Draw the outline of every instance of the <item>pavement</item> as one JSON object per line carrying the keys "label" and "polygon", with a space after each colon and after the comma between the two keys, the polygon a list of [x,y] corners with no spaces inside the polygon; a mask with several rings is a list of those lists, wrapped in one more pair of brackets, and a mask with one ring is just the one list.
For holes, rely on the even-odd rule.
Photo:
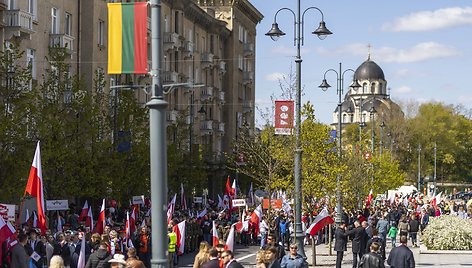
{"label": "pavement", "polygon": [[[413,247],[409,244],[410,249],[413,251],[416,263],[416,267],[432,267],[457,268],[472,267],[472,255],[470,251],[466,252],[454,251],[427,251],[424,246],[420,244],[420,247]],[[305,253],[309,264],[313,267],[335,267],[336,257],[336,252],[332,249],[330,253],[329,245],[321,244],[316,246],[315,261],[313,258],[313,245],[305,245]],[[235,254],[235,258],[245,267],[255,267],[255,255],[260,248],[256,246],[245,247],[240,245],[236,245]],[[178,267],[192,267],[194,259],[196,253],[190,253],[180,257]],[[351,248],[349,242],[348,249],[344,255],[342,267],[352,267],[353,260]],[[389,239],[387,242],[387,258],[391,248],[391,243]],[[386,261],[384,266],[388,267]]]}

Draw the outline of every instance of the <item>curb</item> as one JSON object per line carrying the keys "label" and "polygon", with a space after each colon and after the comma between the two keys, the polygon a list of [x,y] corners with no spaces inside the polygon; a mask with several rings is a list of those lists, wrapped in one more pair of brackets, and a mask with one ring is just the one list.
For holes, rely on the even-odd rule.
{"label": "curb", "polygon": [[470,254],[468,255],[472,254],[472,250],[431,250],[427,249],[427,247],[422,244],[423,245],[420,245],[419,253],[422,254],[453,254],[455,255]]}

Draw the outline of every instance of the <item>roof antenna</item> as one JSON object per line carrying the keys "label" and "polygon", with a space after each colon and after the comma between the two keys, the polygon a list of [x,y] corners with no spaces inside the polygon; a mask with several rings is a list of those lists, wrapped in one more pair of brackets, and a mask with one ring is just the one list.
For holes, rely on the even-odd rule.
{"label": "roof antenna", "polygon": [[368,59],[366,60],[370,61],[371,53],[371,49],[372,47],[370,43],[368,45]]}

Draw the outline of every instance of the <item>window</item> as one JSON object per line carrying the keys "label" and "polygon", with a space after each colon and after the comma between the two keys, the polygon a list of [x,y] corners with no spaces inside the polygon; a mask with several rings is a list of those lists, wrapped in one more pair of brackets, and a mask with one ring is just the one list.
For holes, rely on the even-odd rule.
{"label": "window", "polygon": [[59,18],[58,9],[53,7],[51,10],[51,33],[53,34],[57,34],[59,30]]}
{"label": "window", "polygon": [[375,83],[371,83],[371,93],[374,94],[375,92]]}
{"label": "window", "polygon": [[195,51],[199,51],[199,33],[196,33],[196,37],[195,39],[196,41],[194,45],[195,45],[194,50]]}
{"label": "window", "polygon": [[72,15],[70,13],[66,13],[65,16],[65,29],[64,33],[67,35],[72,36]]}
{"label": "window", "polygon": [[363,83],[362,88],[362,93],[363,95],[366,91],[367,93],[367,83]]}
{"label": "window", "polygon": [[243,57],[242,55],[238,55],[238,68],[241,70],[243,70]]}
{"label": "window", "polygon": [[32,14],[33,15],[33,19],[36,20],[37,20],[37,0],[28,0],[28,12]]}
{"label": "window", "polygon": [[99,20],[98,25],[98,45],[100,46],[104,46],[104,38],[105,22],[103,20]]}
{"label": "window", "polygon": [[32,79],[36,79],[36,72],[35,55],[35,50],[33,49],[27,49],[26,54],[27,60],[27,64],[31,71],[31,73]]}
{"label": "window", "polygon": [[9,10],[16,9],[16,1],[14,0],[8,0],[7,5],[9,7],[7,7]]}
{"label": "window", "polygon": [[350,122],[353,123],[354,121],[354,114],[350,114]]}
{"label": "window", "polygon": [[238,28],[239,40],[241,42],[243,42],[244,36],[244,29],[240,24]]}
{"label": "window", "polygon": [[345,114],[343,114],[342,117],[342,122],[341,120],[342,123],[346,123],[346,119],[347,115]]}

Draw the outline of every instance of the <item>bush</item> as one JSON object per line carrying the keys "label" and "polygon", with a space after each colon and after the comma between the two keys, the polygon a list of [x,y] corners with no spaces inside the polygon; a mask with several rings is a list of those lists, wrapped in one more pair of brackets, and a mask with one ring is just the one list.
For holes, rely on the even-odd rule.
{"label": "bush", "polygon": [[472,219],[462,219],[455,216],[447,215],[443,215],[439,217],[430,218],[430,222],[423,232],[422,240],[428,249],[433,250],[472,250]]}

